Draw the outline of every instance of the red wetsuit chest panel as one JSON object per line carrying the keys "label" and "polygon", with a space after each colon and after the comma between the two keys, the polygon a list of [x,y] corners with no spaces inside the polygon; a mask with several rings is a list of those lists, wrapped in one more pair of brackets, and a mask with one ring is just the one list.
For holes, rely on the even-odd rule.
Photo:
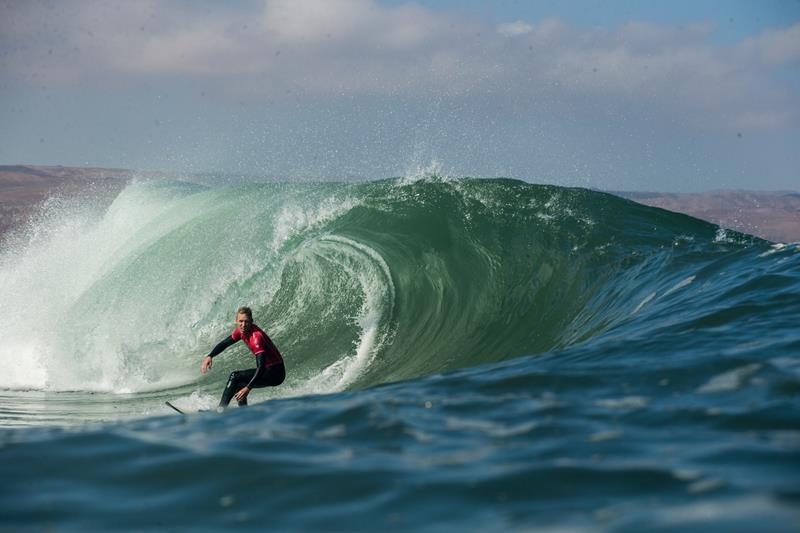
{"label": "red wetsuit chest panel", "polygon": [[235,329],[231,336],[234,341],[242,340],[248,347],[255,356],[261,353],[266,353],[266,365],[269,366],[276,364],[283,363],[282,356],[268,335],[256,325],[252,323],[249,334],[243,335],[239,328]]}

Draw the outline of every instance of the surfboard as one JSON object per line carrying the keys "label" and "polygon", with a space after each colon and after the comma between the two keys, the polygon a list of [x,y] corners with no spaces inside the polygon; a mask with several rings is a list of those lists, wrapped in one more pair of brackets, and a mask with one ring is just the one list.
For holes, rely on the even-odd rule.
{"label": "surfboard", "polygon": [[174,405],[169,401],[165,401],[165,404],[177,412],[183,415],[188,414],[186,413]]}
{"label": "surfboard", "polygon": [[185,415],[200,413],[208,412],[210,409],[200,408],[200,409],[192,407],[186,408],[180,408],[175,405],[169,401],[165,401],[166,405],[178,413]]}

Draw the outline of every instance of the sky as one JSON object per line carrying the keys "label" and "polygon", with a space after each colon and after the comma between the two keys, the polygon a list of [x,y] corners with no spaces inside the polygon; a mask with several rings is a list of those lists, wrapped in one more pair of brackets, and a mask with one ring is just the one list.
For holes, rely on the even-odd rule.
{"label": "sky", "polygon": [[455,176],[508,177],[533,182],[611,190],[678,192],[733,189],[800,191],[800,0],[571,0],[567,1],[235,0],[50,1],[0,0],[0,165],[29,164],[122,168],[183,174],[213,173],[297,179],[382,178],[433,172]]}

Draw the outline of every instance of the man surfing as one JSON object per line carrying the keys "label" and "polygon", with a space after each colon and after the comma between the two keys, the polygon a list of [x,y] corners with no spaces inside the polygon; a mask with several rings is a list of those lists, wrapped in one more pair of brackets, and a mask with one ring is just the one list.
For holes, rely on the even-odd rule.
{"label": "man surfing", "polygon": [[285,369],[282,356],[270,338],[263,330],[253,323],[252,310],[248,307],[242,307],[237,310],[236,317],[237,327],[230,336],[219,342],[203,360],[201,364],[201,373],[205,374],[212,366],[213,358],[240,340],[244,341],[256,358],[256,368],[252,369],[235,371],[231,373],[219,404],[219,408],[226,408],[234,397],[240,407],[247,405],[247,397],[253,388],[258,388],[281,385],[285,378]]}

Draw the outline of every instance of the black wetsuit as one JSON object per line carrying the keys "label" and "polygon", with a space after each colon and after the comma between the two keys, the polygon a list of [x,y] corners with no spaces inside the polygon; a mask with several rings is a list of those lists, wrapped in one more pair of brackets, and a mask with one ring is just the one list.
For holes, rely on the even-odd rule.
{"label": "black wetsuit", "polygon": [[[237,392],[246,386],[250,389],[281,385],[285,378],[285,367],[281,356],[269,337],[254,324],[250,335],[262,334],[263,338],[259,340],[264,344],[263,351],[255,354],[256,362],[256,368],[252,369],[234,371],[230,375],[219,404],[220,407],[226,408]],[[259,345],[242,338],[241,334],[237,329],[233,334],[217,344],[209,354],[212,358],[234,344],[239,340],[244,340],[251,350],[260,349]],[[247,406],[247,397],[243,400],[237,402],[239,406]]]}

